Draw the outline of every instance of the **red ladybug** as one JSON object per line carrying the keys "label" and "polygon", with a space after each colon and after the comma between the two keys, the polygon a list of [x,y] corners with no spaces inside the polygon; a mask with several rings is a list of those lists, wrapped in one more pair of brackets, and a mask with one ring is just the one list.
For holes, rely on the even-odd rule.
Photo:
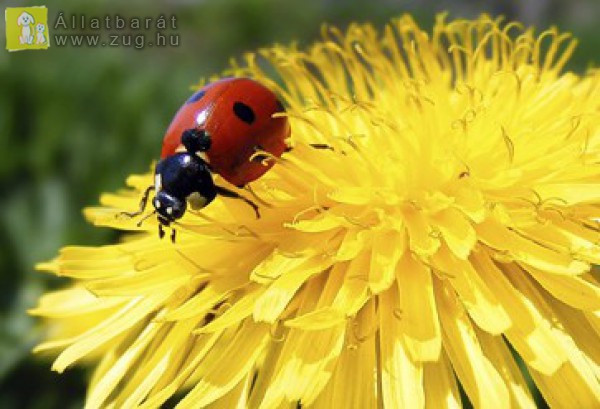
{"label": "red ladybug", "polygon": [[274,114],[285,111],[274,93],[260,83],[247,78],[227,78],[209,84],[193,94],[179,110],[172,121],[164,137],[161,155],[162,160],[184,149],[190,152],[206,152],[205,158],[211,171],[220,175],[226,180],[236,186],[240,187],[259,178],[274,165],[274,161],[264,162],[264,155],[250,159],[258,151],[265,151],[276,157],[280,157],[287,147],[285,141],[290,133],[290,128],[286,117],[272,118]]}
{"label": "red ladybug", "polygon": [[[151,190],[156,192],[152,200],[155,211],[138,222],[138,226],[149,216],[156,213],[160,239],[165,235],[163,227],[168,227],[184,215],[189,205],[196,211],[208,205],[219,195],[243,200],[254,209],[256,216],[260,217],[257,205],[236,192],[215,184],[211,172],[217,173],[230,183],[240,187],[259,178],[274,165],[273,160],[262,164],[264,157],[254,155],[262,150],[279,158],[287,147],[285,141],[291,131],[286,117],[273,118],[274,114],[285,110],[282,105],[270,90],[253,80],[242,78],[230,78],[214,82],[192,95],[179,110],[169,127],[164,138],[160,160],[155,169],[154,185],[148,187],[141,198],[139,211],[123,213],[131,218],[142,214],[149,199]],[[175,243],[175,229],[171,229],[171,240]]]}

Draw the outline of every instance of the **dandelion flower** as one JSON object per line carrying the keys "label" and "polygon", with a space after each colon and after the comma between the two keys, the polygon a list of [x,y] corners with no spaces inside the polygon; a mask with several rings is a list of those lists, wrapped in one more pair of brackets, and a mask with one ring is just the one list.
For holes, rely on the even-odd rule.
{"label": "dandelion flower", "polygon": [[177,244],[157,238],[155,220],[136,228],[136,221],[115,217],[119,212],[135,209],[144,188],[152,183],[152,173],[128,178],[129,190],[101,196],[102,207],[87,209],[86,215],[94,224],[132,232],[121,243],[102,247],[67,247],[40,268],[72,279],[72,287],[44,295],[32,313],[45,317],[49,338],[36,349],[59,352],[52,369],[60,372],[84,359],[96,363],[86,402],[87,407],[158,407],[171,398],[181,407],[266,408],[294,407],[355,408],[461,407],[465,395],[476,408],[535,407],[526,379],[530,377],[551,407],[591,408],[600,406],[600,285],[592,266],[600,263],[600,74],[593,70],[582,76],[563,70],[576,42],[553,28],[536,36],[533,30],[484,15],[476,19],[449,21],[440,14],[431,33],[423,31],[409,15],[394,20],[379,32],[369,25],[352,24],[345,32],[325,26],[322,40],[306,50],[278,45],[247,55],[224,74],[254,78],[274,90],[283,100],[292,129],[291,148],[264,177],[252,183],[252,191],[260,205],[260,218],[242,201],[221,197],[199,213],[189,211],[178,226]]}

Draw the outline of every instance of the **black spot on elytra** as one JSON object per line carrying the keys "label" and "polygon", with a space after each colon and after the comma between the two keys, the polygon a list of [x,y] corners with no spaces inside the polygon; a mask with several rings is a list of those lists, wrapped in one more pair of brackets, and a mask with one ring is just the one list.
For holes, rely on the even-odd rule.
{"label": "black spot on elytra", "polygon": [[206,92],[205,90],[199,90],[190,97],[186,102],[187,103],[191,103],[196,102],[202,98],[203,98]]}
{"label": "black spot on elytra", "polygon": [[241,102],[238,101],[234,103],[233,108],[234,114],[241,120],[250,125],[255,121],[255,114],[251,107]]}

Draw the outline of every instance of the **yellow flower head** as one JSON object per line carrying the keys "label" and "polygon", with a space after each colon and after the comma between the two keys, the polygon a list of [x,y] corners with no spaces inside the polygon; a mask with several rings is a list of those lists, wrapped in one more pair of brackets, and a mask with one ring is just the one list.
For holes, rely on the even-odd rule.
{"label": "yellow flower head", "polygon": [[177,226],[178,242],[158,239],[154,219],[137,228],[136,221],[117,217],[119,212],[136,209],[142,190],[152,182],[152,174],[129,177],[130,190],[102,197],[103,208],[87,209],[87,217],[96,224],[136,232],[117,245],[90,248],[68,247],[41,268],[74,279],[73,287],[45,295],[33,313],[46,317],[50,336],[37,350],[61,350],[52,368],[59,372],[85,357],[99,358],[87,398],[88,407],[157,407],[178,392],[179,407],[268,408],[297,407],[351,408],[460,407],[459,383],[475,407],[531,407],[535,406],[517,361],[521,360],[550,406],[587,408],[600,406],[600,285],[591,265],[600,263],[600,74],[594,70],[584,76],[562,71],[576,42],[553,28],[536,37],[533,30],[488,17],[448,22],[440,14],[431,33],[425,32],[408,15],[394,20],[379,33],[371,25],[351,25],[345,33],[327,26],[322,40],[305,51],[280,45],[247,55],[243,63],[233,63],[227,75],[251,77],[273,89],[283,100],[292,129],[291,149],[272,169],[242,194],[260,204],[260,219],[244,201],[221,197],[200,212],[189,211]]}

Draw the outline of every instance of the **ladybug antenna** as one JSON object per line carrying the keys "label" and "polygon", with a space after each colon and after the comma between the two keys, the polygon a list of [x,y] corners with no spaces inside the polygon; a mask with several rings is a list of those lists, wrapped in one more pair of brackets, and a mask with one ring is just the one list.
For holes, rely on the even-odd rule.
{"label": "ladybug antenna", "polygon": [[137,227],[141,227],[144,221],[146,220],[157,213],[157,212],[155,209],[154,211],[148,214],[139,220],[137,224],[136,223]]}
{"label": "ladybug antenna", "polygon": [[155,190],[155,186],[151,185],[144,191],[144,192],[140,201],[138,210],[133,212],[120,212],[119,215],[125,216],[131,218],[137,217],[138,216],[142,214],[146,207],[149,197],[150,192],[154,190]]}

